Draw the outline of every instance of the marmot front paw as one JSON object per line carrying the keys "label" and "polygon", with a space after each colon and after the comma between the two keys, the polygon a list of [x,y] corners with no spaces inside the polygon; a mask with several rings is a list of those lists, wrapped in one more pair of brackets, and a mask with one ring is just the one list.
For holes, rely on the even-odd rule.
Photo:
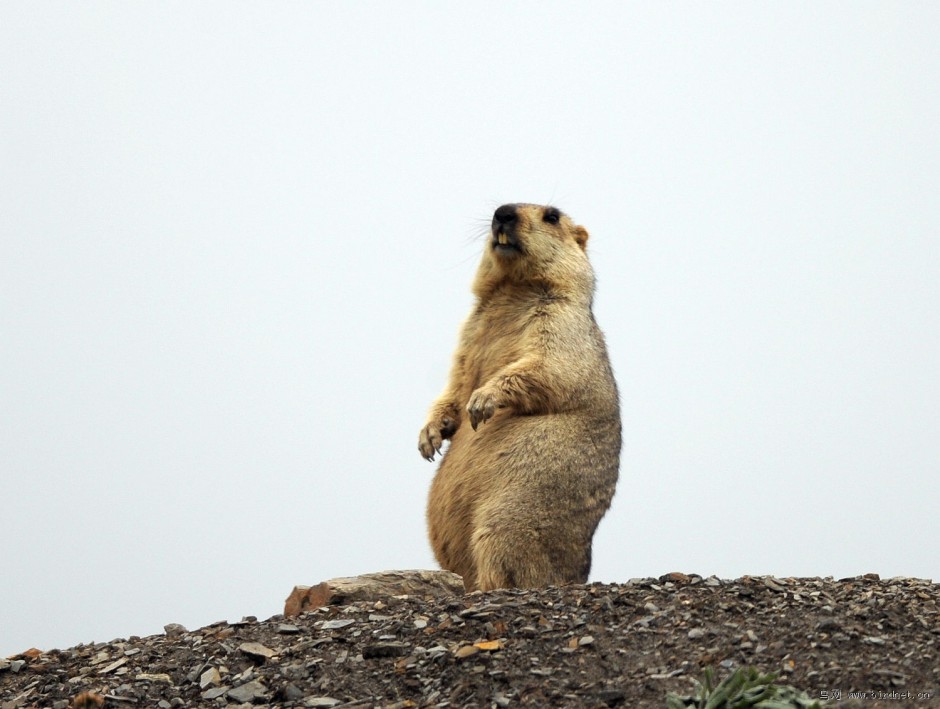
{"label": "marmot front paw", "polygon": [[435,452],[440,454],[442,445],[444,440],[449,438],[456,432],[456,422],[449,417],[445,416],[439,420],[428,422],[419,434],[419,440],[418,447],[419,451],[424,458],[429,461],[433,461]]}
{"label": "marmot front paw", "polygon": [[479,424],[488,420],[495,414],[498,404],[496,396],[489,390],[485,387],[481,387],[473,392],[467,406],[467,411],[469,415],[472,428],[476,430]]}

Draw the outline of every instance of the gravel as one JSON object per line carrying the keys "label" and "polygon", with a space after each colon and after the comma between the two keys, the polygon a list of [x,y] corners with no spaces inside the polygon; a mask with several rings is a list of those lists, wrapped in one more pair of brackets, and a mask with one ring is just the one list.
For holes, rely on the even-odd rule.
{"label": "gravel", "polygon": [[[874,574],[848,579],[744,577],[732,581],[675,573],[658,578],[634,579],[626,583],[500,591],[431,599],[406,595],[325,607],[288,619],[278,615],[266,621],[221,622],[193,631],[171,623],[163,635],[80,645],[66,650],[31,650],[0,661],[0,709],[24,707],[242,707],[512,707],[664,707],[666,692],[691,693],[705,666],[714,667],[719,678],[744,665],[780,674],[779,681],[799,688],[813,698],[842,697],[836,706],[893,707],[940,707],[940,585],[908,578],[881,580]],[[866,692],[862,701],[849,697]]]}

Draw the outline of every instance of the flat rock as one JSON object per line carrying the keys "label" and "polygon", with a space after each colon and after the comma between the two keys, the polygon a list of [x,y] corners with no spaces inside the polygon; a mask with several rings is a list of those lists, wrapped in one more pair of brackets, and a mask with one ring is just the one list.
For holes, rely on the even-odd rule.
{"label": "flat rock", "polygon": [[239,645],[238,649],[245,654],[261,660],[265,660],[274,657],[277,653],[273,650],[262,644],[257,642],[247,642]]}
{"label": "flat rock", "polygon": [[314,586],[295,586],[285,602],[284,615],[290,617],[327,605],[339,605],[364,601],[376,601],[404,595],[431,598],[462,595],[464,591],[462,577],[447,571],[428,570],[380,571],[353,577],[341,577],[322,582]]}
{"label": "flat rock", "polygon": [[253,703],[257,700],[263,700],[267,697],[268,692],[264,685],[258,680],[253,680],[244,684],[229,690],[226,695],[228,698],[241,703]]}

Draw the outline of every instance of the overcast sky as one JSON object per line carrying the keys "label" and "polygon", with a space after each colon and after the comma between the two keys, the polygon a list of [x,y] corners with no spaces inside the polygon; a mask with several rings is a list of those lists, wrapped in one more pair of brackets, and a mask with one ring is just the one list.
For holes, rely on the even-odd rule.
{"label": "overcast sky", "polygon": [[863,573],[940,578],[940,319],[940,4],[929,2],[667,3],[465,3],[3,2],[0,6],[0,550],[0,655],[157,633],[170,621],[188,626],[278,613],[293,585],[384,569],[434,567],[423,516],[433,470],[415,448],[428,406],[443,387],[491,211],[503,202],[553,202],[590,231],[589,252],[598,276],[595,314],[606,334],[622,398],[624,444],[618,493],[596,536],[592,580],[613,582],[677,571],[725,577],[762,574],[842,577]]}

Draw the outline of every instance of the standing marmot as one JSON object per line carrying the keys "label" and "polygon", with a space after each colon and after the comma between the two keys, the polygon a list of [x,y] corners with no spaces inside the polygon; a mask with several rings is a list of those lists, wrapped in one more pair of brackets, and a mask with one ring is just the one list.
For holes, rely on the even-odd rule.
{"label": "standing marmot", "polygon": [[462,329],[447,388],[433,405],[419,437],[419,452],[430,461],[446,439],[451,440],[431,487],[427,512],[431,544],[440,566],[463,576],[467,591],[586,582],[590,570],[592,536],[612,500],[618,475],[621,432],[618,395],[602,334],[592,314],[594,275],[585,252],[588,232],[554,207],[509,203],[496,209],[488,242],[473,285],[476,303]]}

